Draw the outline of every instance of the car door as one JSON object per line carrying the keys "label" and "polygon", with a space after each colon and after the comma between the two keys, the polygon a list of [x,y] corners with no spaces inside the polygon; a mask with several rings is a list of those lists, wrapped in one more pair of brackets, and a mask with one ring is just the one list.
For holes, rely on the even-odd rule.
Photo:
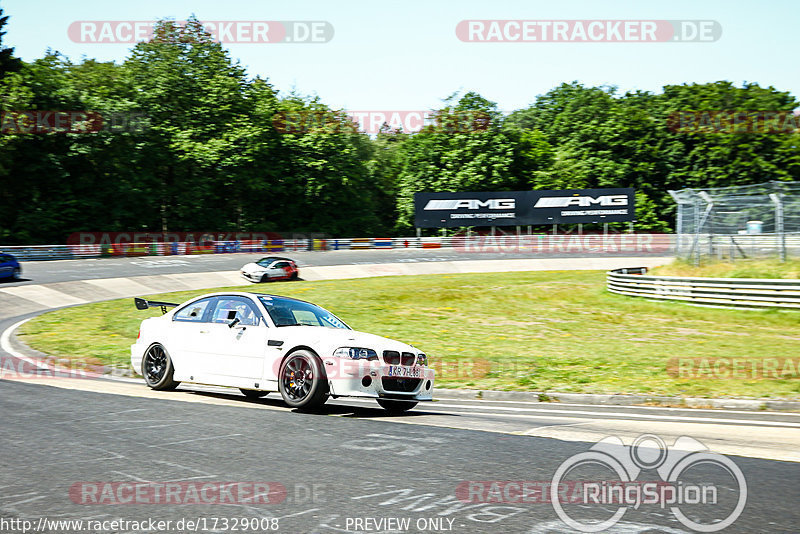
{"label": "car door", "polygon": [[9,277],[13,274],[13,267],[10,256],[4,254],[0,254],[0,278]]}
{"label": "car door", "polygon": [[279,279],[286,278],[290,275],[287,272],[288,262],[284,261],[277,261],[270,266],[267,272],[270,279]]}
{"label": "car door", "polygon": [[266,352],[268,327],[261,313],[251,299],[243,296],[219,296],[215,302],[211,317],[211,321],[208,325],[210,334],[204,347],[209,372],[219,384],[243,387],[253,387],[253,383],[258,382],[263,375]]}
{"label": "car door", "polygon": [[205,348],[210,338],[210,322],[211,311],[216,297],[207,297],[190,303],[179,309],[174,313],[170,327],[167,344],[167,349],[173,361],[176,379],[195,381],[199,381],[201,376],[208,374],[207,352]]}

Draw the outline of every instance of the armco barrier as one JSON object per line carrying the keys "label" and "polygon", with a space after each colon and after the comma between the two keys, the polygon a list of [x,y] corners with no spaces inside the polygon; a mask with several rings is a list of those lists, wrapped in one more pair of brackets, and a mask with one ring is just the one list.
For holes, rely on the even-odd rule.
{"label": "armco barrier", "polygon": [[667,276],[646,276],[647,267],[614,269],[607,272],[607,290],[613,293],[656,299],[682,301],[705,305],[731,307],[800,309],[800,281],[776,279],[698,278]]}
{"label": "armco barrier", "polygon": [[0,247],[0,251],[7,252],[22,261],[58,260],[108,257],[128,257],[239,253],[279,253],[287,251],[314,250],[327,250],[326,240],[303,240],[230,241],[212,241],[200,243],[190,242],[166,242],[68,245],[48,246],[8,246]]}
{"label": "armco barrier", "polygon": [[586,254],[594,255],[637,253],[664,255],[675,251],[676,239],[672,234],[573,234],[512,234],[457,236],[376,238],[287,239],[267,240],[185,242],[166,242],[83,244],[44,246],[0,246],[0,250],[14,255],[21,261],[75,259],[84,258],[244,253],[260,253],[271,254],[313,250],[424,249],[452,248],[468,253]]}
{"label": "armco barrier", "polygon": [[372,239],[368,238],[354,238],[349,240],[350,242],[350,249],[354,250],[358,250],[371,249],[373,245],[372,244]]}

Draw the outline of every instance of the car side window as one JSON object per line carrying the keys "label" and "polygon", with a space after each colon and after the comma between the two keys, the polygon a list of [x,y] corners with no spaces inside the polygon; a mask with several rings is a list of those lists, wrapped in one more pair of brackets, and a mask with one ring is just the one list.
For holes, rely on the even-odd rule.
{"label": "car side window", "polygon": [[213,310],[211,322],[218,323],[230,323],[234,318],[239,320],[239,325],[244,326],[254,326],[259,324],[260,315],[252,302],[245,298],[239,297],[219,297]]}
{"label": "car side window", "polygon": [[204,318],[209,305],[213,300],[213,298],[206,298],[194,302],[184,307],[176,312],[173,317],[173,321],[202,322]]}
{"label": "car side window", "polygon": [[313,312],[306,310],[293,310],[292,313],[295,319],[295,323],[302,325],[319,326],[323,326],[319,319]]}
{"label": "car side window", "polygon": [[287,262],[278,262],[271,267],[276,268],[284,268],[289,266],[289,263]]}

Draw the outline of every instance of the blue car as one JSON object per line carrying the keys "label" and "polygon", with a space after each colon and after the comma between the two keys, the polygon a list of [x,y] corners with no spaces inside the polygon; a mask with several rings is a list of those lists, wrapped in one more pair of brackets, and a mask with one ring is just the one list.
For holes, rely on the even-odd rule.
{"label": "blue car", "polygon": [[16,280],[20,279],[21,275],[21,266],[14,256],[8,254],[0,253],[0,279],[10,278]]}

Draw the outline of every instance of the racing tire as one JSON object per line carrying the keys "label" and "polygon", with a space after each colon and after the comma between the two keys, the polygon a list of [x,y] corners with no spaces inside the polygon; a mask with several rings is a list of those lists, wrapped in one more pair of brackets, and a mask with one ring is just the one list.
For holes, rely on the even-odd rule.
{"label": "racing tire", "polygon": [[142,361],[142,374],[148,387],[155,390],[174,390],[181,383],[173,380],[174,367],[170,357],[163,345],[154,342],[146,351]]}
{"label": "racing tire", "polygon": [[20,280],[21,276],[21,270],[19,267],[15,267],[12,273],[12,279],[15,280]]}
{"label": "racing tire", "polygon": [[259,282],[260,283],[262,283],[269,282],[270,278],[268,274],[263,274]]}
{"label": "racing tire", "polygon": [[415,407],[418,403],[417,401],[409,401],[385,399],[376,399],[379,405],[390,414],[400,414],[408,411]]}
{"label": "racing tire", "polygon": [[246,397],[250,399],[254,399],[261,398],[267,396],[269,392],[257,390],[245,389],[240,388],[241,393]]}
{"label": "racing tire", "polygon": [[308,350],[300,349],[290,354],[281,365],[278,384],[280,393],[285,403],[290,407],[302,410],[313,410],[320,407],[328,400],[328,389],[327,378],[322,363],[316,354]]}
{"label": "racing tire", "polygon": [[293,272],[291,276],[290,275],[290,280],[297,280],[299,277],[299,273],[297,272]]}

